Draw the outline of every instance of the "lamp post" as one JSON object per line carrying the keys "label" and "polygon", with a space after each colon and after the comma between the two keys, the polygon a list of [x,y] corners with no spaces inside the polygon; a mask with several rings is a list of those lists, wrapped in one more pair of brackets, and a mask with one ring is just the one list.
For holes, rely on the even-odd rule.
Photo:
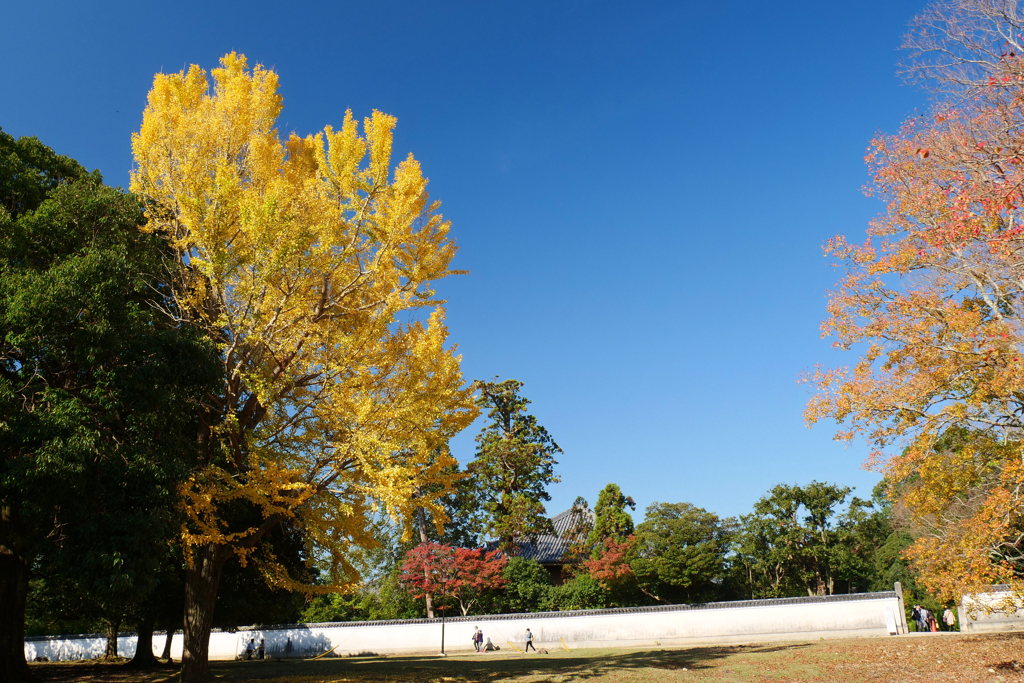
{"label": "lamp post", "polygon": [[445,596],[445,590],[446,582],[442,581],[440,594],[441,600],[439,600],[438,608],[441,613],[441,656],[446,656],[445,649],[445,611],[446,607],[443,603],[443,599]]}

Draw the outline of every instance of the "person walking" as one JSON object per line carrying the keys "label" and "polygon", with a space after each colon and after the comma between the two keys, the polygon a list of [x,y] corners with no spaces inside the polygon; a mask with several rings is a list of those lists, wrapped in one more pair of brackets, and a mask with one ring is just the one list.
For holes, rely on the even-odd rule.
{"label": "person walking", "polygon": [[930,626],[933,619],[931,612],[926,608],[922,606],[920,609],[920,631],[924,632],[928,632],[931,630]]}
{"label": "person walking", "polygon": [[527,627],[525,635],[526,644],[525,651],[528,652],[532,647],[535,652],[537,651],[533,643],[533,635],[530,629]]}
{"label": "person walking", "polygon": [[482,648],[483,640],[483,636],[482,632],[479,627],[475,627],[474,626],[475,630],[472,637],[472,641],[476,652],[480,652]]}
{"label": "person walking", "polygon": [[944,612],[942,619],[948,631],[954,631],[956,624],[956,617],[954,613],[950,607],[947,607]]}

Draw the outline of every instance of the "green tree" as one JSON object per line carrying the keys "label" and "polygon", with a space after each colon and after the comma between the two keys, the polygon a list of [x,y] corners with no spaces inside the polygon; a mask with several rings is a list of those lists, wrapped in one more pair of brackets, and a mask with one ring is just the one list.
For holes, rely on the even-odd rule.
{"label": "green tree", "polygon": [[400,571],[395,571],[372,578],[353,591],[328,593],[311,598],[302,614],[302,621],[308,623],[408,619],[420,618],[424,615],[422,602],[410,595],[401,582]]}
{"label": "green tree", "polygon": [[634,525],[633,520],[627,509],[634,510],[636,505],[632,497],[625,496],[618,485],[614,483],[609,483],[600,492],[594,510],[594,520],[593,527],[587,537],[587,545],[595,552],[599,552],[601,546],[609,539],[621,543],[634,533]]}
{"label": "green tree", "polygon": [[32,137],[14,138],[0,129],[0,204],[5,210],[8,217],[21,215],[37,208],[52,190],[63,183],[79,179],[87,175],[86,171],[76,160],[55,153],[36,138]]}
{"label": "green tree", "polygon": [[502,573],[506,583],[502,589],[494,592],[490,601],[480,606],[492,613],[520,613],[538,611],[550,603],[550,594],[553,588],[550,574],[537,560],[514,556],[509,559]]}
{"label": "green tree", "polygon": [[564,611],[590,609],[601,609],[609,607],[609,593],[599,582],[587,574],[579,574],[562,584],[552,588],[548,595],[548,600],[544,608]]}
{"label": "green tree", "polygon": [[[866,589],[874,591],[892,590],[896,581],[901,584],[908,613],[911,605],[920,604],[940,615],[943,609],[939,600],[922,586],[905,552],[914,543],[914,535],[908,530],[913,528],[909,514],[895,515],[894,507],[895,492],[891,491],[893,482],[884,479],[875,486],[872,496],[873,511],[867,525],[870,530],[866,535],[875,542],[870,554],[869,582]],[[939,441],[941,448],[955,447],[960,437],[967,437],[964,433],[951,433]]]}
{"label": "green tree", "polygon": [[441,449],[441,459],[449,462],[441,468],[446,478],[453,482],[451,486],[431,485],[422,486],[417,491],[417,498],[423,498],[436,503],[433,510],[427,507],[418,507],[413,517],[414,532],[420,543],[435,542],[458,547],[478,547],[484,544],[486,523],[484,512],[480,509],[481,499],[477,481],[451,457],[449,448],[446,443]]}
{"label": "green tree", "polygon": [[655,600],[668,603],[705,601],[716,597],[726,572],[726,558],[732,533],[729,522],[721,520],[717,515],[689,503],[655,503],[648,507],[645,518],[636,528],[634,554],[630,564],[642,591]]}
{"label": "green tree", "polygon": [[502,382],[478,382],[479,406],[488,410],[489,422],[476,438],[477,448],[476,458],[468,464],[467,469],[479,494],[480,507],[486,515],[486,531],[506,550],[513,548],[518,542],[552,530],[550,519],[546,518],[544,502],[550,499],[547,486],[559,480],[554,473],[555,456],[562,452],[545,428],[526,409],[530,402],[519,393],[523,383],[517,380],[507,380]]}
{"label": "green tree", "polygon": [[[870,501],[854,497],[839,518],[835,529],[835,543],[832,550],[832,569],[835,580],[835,592],[853,593],[875,590],[892,590],[894,582],[901,579],[894,576],[890,579],[885,576],[888,572],[881,570],[878,555],[888,542],[898,534],[893,525],[891,505],[882,495],[879,484]],[[901,559],[905,571],[907,566]]]}
{"label": "green tree", "polygon": [[155,308],[173,311],[167,282],[175,267],[162,237],[139,232],[143,212],[134,197],[103,185],[100,178],[31,139],[16,140],[0,132],[0,368],[0,605],[0,680],[22,680],[28,677],[23,651],[25,604],[30,568],[53,587],[62,586],[80,596],[80,616],[101,617],[113,625],[139,614],[167,557],[167,540],[180,522],[175,513],[175,494],[194,454],[195,416],[199,399],[213,381],[213,351],[199,337]]}
{"label": "green tree", "polygon": [[[778,485],[755,503],[753,513],[742,517],[740,531],[736,544],[736,561],[743,567],[747,577],[747,584],[751,597],[781,597],[801,594],[814,595],[829,595],[836,591],[837,570],[840,564],[837,559],[845,551],[841,539],[850,537],[852,522],[847,522],[844,529],[838,529],[840,509],[846,501],[851,488],[815,481],[805,486]],[[856,512],[861,503],[855,502],[852,509]]]}

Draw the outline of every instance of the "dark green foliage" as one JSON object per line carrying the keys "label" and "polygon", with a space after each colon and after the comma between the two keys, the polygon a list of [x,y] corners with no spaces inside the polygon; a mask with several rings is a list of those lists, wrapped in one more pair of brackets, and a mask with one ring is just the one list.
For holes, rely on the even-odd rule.
{"label": "dark green foliage", "polygon": [[619,486],[614,483],[609,483],[600,492],[594,510],[594,520],[593,527],[587,537],[587,545],[598,552],[602,544],[608,539],[621,542],[634,533],[634,526],[632,517],[627,509],[634,510],[636,505],[632,498],[623,494]]}
{"label": "dark green foliage", "polygon": [[[142,209],[132,196],[102,185],[98,174],[85,174],[77,165],[30,140],[15,141],[0,132],[0,205],[6,208],[0,214],[0,458],[0,544],[38,575],[50,593],[69,595],[68,604],[81,603],[79,617],[98,616],[115,620],[138,615],[138,605],[153,589],[171,558],[168,542],[177,529],[176,489],[192,463],[199,400],[216,379],[216,353],[205,341],[155,308],[171,306],[168,283],[174,261],[161,237],[141,233]],[[13,569],[0,567],[0,587],[14,578]]]}
{"label": "dark green foliage", "polygon": [[424,603],[412,597],[401,584],[398,572],[392,572],[372,580],[353,593],[333,593],[317,596],[310,600],[301,615],[302,621],[307,623],[407,619],[422,618],[424,614]]}
{"label": "dark green foliage", "polygon": [[480,491],[477,481],[459,468],[458,463],[446,468],[446,473],[457,478],[450,493],[439,498],[448,520],[443,524],[443,531],[439,532],[431,516],[422,508],[418,509],[415,523],[419,542],[433,541],[447,545],[470,548],[483,546],[485,540],[486,516],[480,505]]}
{"label": "dark green foliage", "polygon": [[[71,158],[56,154],[34,137],[14,138],[0,130],[0,206],[6,211],[7,217],[17,216],[37,208],[50,192],[60,184],[84,177],[88,174],[83,167]],[[6,220],[0,211],[0,223]]]}
{"label": "dark green foliage", "polygon": [[561,585],[553,587],[548,595],[547,609],[564,611],[568,610],[601,609],[609,607],[609,594],[600,584],[587,574],[580,574]]}
{"label": "dark green foliage", "polygon": [[[306,599],[302,594],[269,586],[259,568],[261,562],[251,561],[244,566],[236,562],[227,563],[222,574],[214,616],[214,627],[229,628],[239,625],[295,623],[300,620]],[[306,561],[306,546],[301,530],[283,524],[267,534],[253,559],[258,560],[260,555],[271,556],[285,567],[292,578],[309,583],[313,582],[313,574]]]}
{"label": "dark green foliage", "polygon": [[166,268],[161,239],[138,232],[142,212],[132,198],[89,178],[58,187],[38,209],[7,225],[0,243],[0,324],[4,330],[3,362],[5,395],[31,409],[14,411],[1,438],[12,447],[0,476],[0,490],[7,496],[22,494],[20,512],[55,526],[48,536],[57,542],[44,547],[44,567],[81,578],[81,591],[99,601],[151,590],[175,524],[175,488],[188,471],[194,411],[203,387],[212,380],[212,352],[197,338],[167,324],[150,302],[162,297],[155,280]]}
{"label": "dark green foliage", "polygon": [[875,550],[873,554],[871,580],[868,590],[890,590],[897,581],[920,602],[924,598],[925,592],[917,586],[916,578],[909,568],[909,563],[902,556],[903,551],[911,544],[913,540],[910,534],[901,530],[892,530]]}
{"label": "dark green foliage", "polygon": [[715,514],[688,503],[656,503],[647,508],[645,520],[636,528],[634,558],[630,563],[642,591],[658,601],[669,603],[691,603],[716,599],[726,571],[726,558],[732,533],[730,522],[722,520]]}
{"label": "dark green foliage", "polygon": [[746,597],[783,597],[801,595],[825,595],[841,592],[857,592],[880,586],[877,570],[877,552],[893,531],[890,510],[878,500],[870,502],[855,498],[846,503],[850,488],[826,483],[812,482],[805,486],[778,485],[755,504],[753,513],[743,517],[736,545],[736,578],[745,584]]}
{"label": "dark green foliage", "polygon": [[835,543],[830,552],[830,559],[834,581],[833,593],[852,593],[873,590],[892,590],[893,581],[888,581],[887,585],[881,583],[877,568],[879,549],[893,532],[891,512],[881,506],[878,500],[866,501],[855,496],[850,502],[845,512],[839,515],[835,530]]}
{"label": "dark green foliage", "polygon": [[342,622],[365,620],[365,614],[360,603],[360,595],[353,593],[330,593],[316,596],[308,601],[301,615],[300,622],[307,623]]}
{"label": "dark green foliage", "polygon": [[550,602],[550,596],[553,589],[550,572],[535,560],[518,557],[510,557],[502,573],[507,582],[503,588],[495,592],[491,602],[480,605],[481,609],[493,613],[515,613],[532,612],[546,609]]}
{"label": "dark green foliage", "polygon": [[86,604],[86,598],[72,590],[67,590],[52,576],[46,579],[37,576],[30,581],[29,591],[25,619],[25,636],[39,636],[61,634],[100,633],[104,627],[102,619],[98,617],[92,605]]}
{"label": "dark green foliage", "polygon": [[545,515],[544,502],[550,499],[546,486],[559,481],[554,472],[555,456],[562,451],[535,417],[526,412],[529,401],[519,393],[523,383],[515,380],[500,382],[478,382],[480,397],[477,404],[489,410],[488,417],[490,421],[476,438],[478,444],[476,458],[466,467],[478,495],[479,507],[485,513],[485,532],[497,539],[501,548],[510,549],[519,541],[532,538],[538,534],[552,531],[550,521]]}

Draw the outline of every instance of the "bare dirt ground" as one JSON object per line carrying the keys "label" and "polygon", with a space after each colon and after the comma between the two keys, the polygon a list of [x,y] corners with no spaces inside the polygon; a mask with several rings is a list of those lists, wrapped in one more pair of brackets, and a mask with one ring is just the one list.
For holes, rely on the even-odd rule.
{"label": "bare dirt ground", "polygon": [[[721,681],[736,682],[799,681],[862,682],[891,681],[1024,682],[1024,634],[961,635],[957,634],[922,634],[891,637],[678,648],[557,650],[528,655],[512,652],[455,655],[444,658],[436,656],[349,657],[255,662],[214,662],[211,667],[216,681],[235,682],[249,681],[303,683],[363,681],[441,681],[462,683],[492,681],[540,682],[605,681],[625,683],[646,683],[650,681]],[[32,672],[44,683],[82,683],[89,681],[116,683],[169,683],[178,679],[176,668],[166,667],[152,671],[133,671],[120,664],[82,663],[66,664],[32,664]]]}

